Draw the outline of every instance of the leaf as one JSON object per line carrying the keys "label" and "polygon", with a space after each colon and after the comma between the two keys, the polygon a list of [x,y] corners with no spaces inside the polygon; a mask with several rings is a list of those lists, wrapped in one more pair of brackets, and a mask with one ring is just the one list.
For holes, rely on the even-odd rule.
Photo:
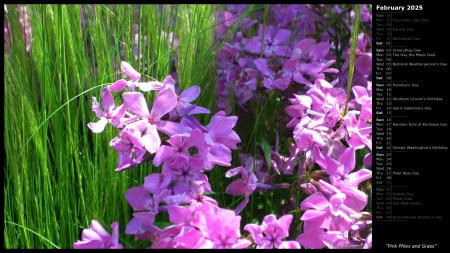
{"label": "leaf", "polygon": [[154,222],[154,225],[161,229],[163,229],[174,224],[171,223],[169,222]]}
{"label": "leaf", "polygon": [[268,142],[264,137],[263,135],[259,135],[258,139],[262,150],[263,151],[266,162],[267,165],[269,170],[271,169],[271,165],[270,161],[271,155],[271,148]]}

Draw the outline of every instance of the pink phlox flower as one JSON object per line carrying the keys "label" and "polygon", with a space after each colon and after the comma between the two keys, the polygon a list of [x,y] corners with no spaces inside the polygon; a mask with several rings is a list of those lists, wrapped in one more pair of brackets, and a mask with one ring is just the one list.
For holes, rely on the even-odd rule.
{"label": "pink phlox flower", "polygon": [[[264,56],[268,57],[275,56],[279,56],[290,57],[291,53],[291,49],[287,46],[283,46],[289,39],[291,32],[285,29],[278,29],[272,26],[265,27],[260,24],[258,31],[258,36],[251,39],[248,42],[245,46],[245,50],[250,53],[255,54],[261,54],[261,45],[263,42],[263,52]],[[263,34],[263,28],[264,30],[264,38],[262,38]]]}
{"label": "pink phlox flower", "polygon": [[135,91],[136,87],[139,87],[141,91],[161,90],[169,86],[175,92],[175,81],[170,74],[162,82],[156,81],[142,82],[138,82],[141,78],[141,74],[136,71],[128,62],[122,61],[121,66],[122,71],[132,80],[126,81],[125,79],[121,79],[112,84],[106,87],[110,90],[115,92],[119,92],[123,91],[127,86],[131,92]]}
{"label": "pink phlox flower", "polygon": [[202,114],[206,114],[211,112],[206,108],[195,105],[190,104],[190,102],[194,101],[200,94],[200,87],[198,86],[193,86],[185,90],[179,95],[177,99],[178,103],[177,102],[176,108],[178,112],[181,116],[187,115]]}
{"label": "pink phlox flower", "polygon": [[300,151],[308,151],[312,149],[313,145],[318,145],[321,147],[325,145],[324,139],[322,134],[324,129],[320,125],[318,126],[313,125],[314,121],[310,118],[308,116],[304,116],[301,120],[296,126],[293,133],[295,142],[297,147]]}
{"label": "pink phlox flower", "polygon": [[236,80],[243,69],[247,67],[247,58],[241,56],[240,48],[236,48],[231,45],[227,43],[222,48],[219,52],[217,58],[218,56],[218,65],[222,75],[226,75],[229,80]]}
{"label": "pink phlox flower", "polygon": [[274,17],[274,22],[272,22],[278,26],[276,27],[285,28],[290,28],[290,26],[295,19],[298,14],[300,4],[274,4],[269,6],[269,11],[273,12],[275,14]]}
{"label": "pink phlox flower", "polygon": [[[300,162],[299,155],[300,157],[300,152],[298,148],[295,146],[291,146],[290,148],[289,146],[290,157],[286,157],[281,155],[276,152],[272,151],[271,154],[271,165],[278,174],[281,172],[286,175],[288,175],[292,174],[296,166],[298,166]],[[301,171],[300,174],[302,174]]]}
{"label": "pink phlox flower", "polygon": [[244,230],[248,231],[252,236],[254,240],[257,245],[256,249],[270,249],[274,248],[281,249],[300,249],[299,243],[295,241],[283,241],[283,239],[289,236],[289,227],[293,217],[290,213],[277,219],[275,215],[272,214],[265,216],[265,217],[261,226],[254,224],[247,224],[244,228]]}
{"label": "pink phlox flower", "polygon": [[205,186],[207,191],[211,191],[207,176],[204,174],[202,174],[202,167],[204,163],[202,160],[195,158],[187,158],[183,156],[178,156],[175,160],[171,165],[171,169],[165,169],[166,173],[171,173],[172,182],[176,182],[173,187],[174,194],[178,194],[189,193],[191,190],[191,186],[194,181],[200,181],[205,182]]}
{"label": "pink phlox flower", "polygon": [[144,145],[145,149],[151,154],[156,152],[159,148],[161,144],[161,140],[157,130],[158,130],[170,136],[172,135],[187,132],[180,124],[160,119],[175,108],[177,102],[176,95],[173,90],[167,87],[158,93],[155,99],[150,113],[144,97],[141,93],[135,92],[127,92],[123,94],[124,102],[128,110],[140,118],[140,120],[127,125],[126,128],[135,128],[142,133],[141,141]]}
{"label": "pink phlox flower", "polygon": [[317,30],[322,28],[316,21],[324,18],[317,13],[315,5],[309,4],[301,4],[294,6],[296,7],[295,11],[297,20],[294,25],[296,26],[293,29],[299,34],[292,41],[298,41],[304,38],[310,34],[316,34]]}
{"label": "pink phlox flower", "polygon": [[172,76],[173,75],[167,75],[162,82],[156,81],[150,81],[146,82],[138,83],[137,84],[141,91],[148,92],[154,90],[158,91],[162,90],[166,88],[170,88],[171,89],[175,92],[175,86],[176,82]]}
{"label": "pink phlox flower", "polygon": [[[205,165],[204,169],[210,171],[213,167],[216,164],[223,166],[231,166],[231,149],[237,149],[236,144],[240,142],[240,138],[232,129],[236,124],[237,120],[237,116],[230,116],[226,117],[225,111],[218,111],[212,118],[210,123],[206,127],[199,127],[197,128],[202,129],[205,137],[205,145],[203,149],[199,149],[196,157],[205,160]],[[195,122],[192,119],[191,122]],[[183,121],[189,124],[187,121]]]}
{"label": "pink phlox flower", "polygon": [[[268,64],[267,59],[259,58],[253,61],[256,67],[264,76],[264,80],[263,84],[266,88],[271,90],[275,89],[284,90],[289,86],[292,78],[292,74],[294,71],[295,61],[291,60],[285,60],[283,64],[273,59],[269,59],[270,61]],[[270,62],[270,68],[269,66]]]}
{"label": "pink phlox flower", "polygon": [[246,161],[246,169],[242,166],[237,167],[228,171],[225,176],[229,178],[240,174],[241,178],[229,184],[225,190],[225,192],[234,196],[240,196],[244,195],[244,200],[239,204],[235,210],[236,215],[243,210],[249,201],[249,197],[253,192],[256,188],[257,178],[253,171],[253,158],[249,157]]}
{"label": "pink phlox flower", "polygon": [[141,77],[141,76],[129,63],[122,61],[121,66],[122,71],[133,80],[129,81],[128,81],[124,79],[121,79],[117,81],[112,84],[107,86],[107,89],[114,92],[121,92],[127,87],[129,87],[130,91],[134,91],[136,86],[137,86],[137,82]]}
{"label": "pink phlox flower", "polygon": [[241,141],[239,136],[232,128],[236,125],[238,118],[237,116],[226,116],[224,111],[219,111],[211,118],[211,122],[206,127],[208,132],[209,140],[215,143],[219,143],[230,149],[237,149],[237,144]]}
{"label": "pink phlox flower", "polygon": [[[233,13],[235,14],[225,11],[223,11],[222,14],[223,15],[222,19],[224,22],[225,27],[228,28],[232,26],[240,20],[240,16],[236,15],[240,13]],[[240,22],[238,27],[241,29],[246,29],[255,24],[259,22],[256,20],[252,20],[248,18],[245,18]]]}
{"label": "pink phlox flower", "polygon": [[123,246],[119,242],[118,233],[119,235],[118,227],[118,223],[114,222],[110,225],[113,231],[111,235],[107,232],[97,220],[92,220],[91,224],[89,229],[84,229],[82,235],[82,241],[79,240],[73,244],[73,249],[123,249]]}
{"label": "pink phlox flower", "polygon": [[313,78],[313,81],[317,79],[325,79],[325,73],[337,73],[338,69],[330,68],[331,65],[335,63],[335,60],[326,60],[325,57],[327,56],[330,46],[329,42],[322,42],[315,44],[315,40],[309,38],[299,41],[294,47],[290,60],[295,61],[295,71],[293,71],[293,80],[299,83],[308,85],[310,87],[312,86],[312,82],[304,77],[305,74],[309,75],[309,77]]}
{"label": "pink phlox flower", "polygon": [[163,231],[154,224],[154,219],[156,214],[149,211],[147,212],[138,212],[132,213],[133,217],[128,223],[125,230],[125,233],[131,235],[135,235],[137,240],[147,240],[153,242],[155,242]]}
{"label": "pink phlox flower", "polygon": [[234,91],[234,96],[235,98],[237,103],[242,104],[246,103],[246,102],[254,97],[255,97],[254,91],[255,92],[257,88],[257,83],[258,71],[254,69],[250,68],[246,68],[242,70],[240,78],[237,80],[236,85],[232,86]]}
{"label": "pink phlox flower", "polygon": [[90,128],[92,132],[96,133],[100,133],[104,130],[107,123],[111,123],[115,128],[121,127],[125,123],[129,121],[124,118],[126,110],[126,108],[123,104],[117,107],[115,106],[114,99],[112,95],[108,89],[105,88],[102,90],[101,101],[104,110],[101,109],[100,106],[95,97],[92,98],[92,109],[96,114],[96,116],[100,119],[97,123],[92,122],[88,123],[88,127]]}
{"label": "pink phlox flower", "polygon": [[355,148],[351,147],[346,149],[340,156],[338,161],[328,156],[324,156],[320,151],[318,147],[313,148],[313,153],[316,161],[330,176],[329,178],[332,185],[336,186],[339,189],[346,187],[353,187],[357,188],[361,182],[366,180],[372,177],[372,171],[365,169],[361,169],[351,174],[355,167]]}
{"label": "pink phlox flower", "polygon": [[156,151],[155,156],[152,163],[156,166],[160,166],[163,162],[166,163],[171,167],[170,164],[172,164],[178,156],[183,156],[187,158],[192,157],[190,152],[194,152],[199,150],[203,148],[205,144],[204,138],[205,138],[201,130],[197,128],[193,128],[189,133],[178,134],[172,135],[167,142],[172,146],[163,145]]}
{"label": "pink phlox flower", "polygon": [[311,97],[307,95],[301,95],[293,94],[295,98],[289,98],[289,100],[292,105],[286,107],[285,110],[287,114],[294,118],[285,126],[288,127],[293,127],[299,123],[301,118],[302,118],[305,114],[306,116],[311,108],[313,101]]}
{"label": "pink phlox flower", "polygon": [[198,214],[190,225],[197,227],[204,237],[204,240],[200,240],[196,246],[196,248],[232,249],[246,248],[252,243],[246,239],[240,239],[241,236],[240,231],[240,224],[241,216],[236,216],[233,211],[225,209],[210,209],[209,212],[198,213]]}
{"label": "pink phlox flower", "polygon": [[345,197],[342,193],[336,194],[329,199],[328,200],[322,192],[318,192],[306,198],[300,205],[300,210],[305,211],[301,218],[302,221],[304,221],[304,226],[318,227],[323,228],[328,230],[339,231],[345,231],[349,229],[353,223],[353,221],[346,212],[339,209],[346,206],[342,204]]}
{"label": "pink phlox flower", "polygon": [[176,206],[184,204],[189,204],[191,208],[197,209],[205,205],[210,205],[214,208],[218,208],[218,204],[216,200],[204,194],[204,192],[211,192],[211,188],[207,179],[205,180],[193,181],[190,186],[191,186],[190,190],[181,194],[174,195],[166,197],[165,201],[170,205]]}
{"label": "pink phlox flower", "polygon": [[[367,203],[367,195],[355,188],[351,187],[347,187],[340,190],[328,183],[322,180],[318,181],[320,187],[319,191],[308,197],[300,204],[300,208],[304,213],[301,218],[304,222],[304,237],[308,238],[308,240],[319,240],[323,230],[318,230],[310,235],[309,233],[311,229],[320,228],[325,229],[328,231],[335,231],[344,232],[350,230],[352,225],[356,222],[352,217],[363,209]],[[314,241],[318,243],[311,243],[308,247],[320,247],[321,243]],[[306,246],[298,237],[297,241],[301,244]]]}
{"label": "pink phlox flower", "polygon": [[110,145],[117,151],[119,156],[118,161],[118,166],[116,170],[118,172],[128,169],[132,168],[145,161],[144,154],[145,156],[146,151],[140,137],[140,132],[133,128],[126,128],[118,134],[123,138],[116,137],[110,141]]}

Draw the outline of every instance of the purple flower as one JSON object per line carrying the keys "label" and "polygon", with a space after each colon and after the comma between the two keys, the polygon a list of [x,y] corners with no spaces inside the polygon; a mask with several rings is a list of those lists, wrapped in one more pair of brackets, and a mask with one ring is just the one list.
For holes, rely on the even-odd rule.
{"label": "purple flower", "polygon": [[136,83],[137,86],[139,86],[140,90],[145,92],[153,90],[162,90],[167,87],[171,88],[174,92],[175,90],[175,84],[176,82],[171,75],[167,75],[162,82],[156,81],[152,81],[140,83]]}
{"label": "purple flower", "polygon": [[284,29],[278,29],[274,27],[269,26],[264,28],[264,26],[260,24],[258,32],[258,36],[253,38],[249,40],[245,47],[246,51],[255,54],[259,54],[261,51],[261,39],[263,35],[263,28],[264,30],[263,55],[267,57],[276,56],[281,56],[290,57],[291,51],[289,47],[282,45],[289,40],[291,31]]}
{"label": "purple flower", "polygon": [[227,171],[225,176],[229,178],[235,176],[240,173],[242,178],[238,179],[227,186],[225,192],[234,196],[238,196],[243,195],[245,196],[244,200],[238,206],[235,211],[236,215],[246,206],[249,201],[249,197],[253,192],[256,188],[256,184],[257,180],[256,176],[253,171],[253,165],[247,169],[242,166],[238,167]]}
{"label": "purple flower", "polygon": [[143,144],[140,140],[140,132],[133,128],[126,128],[119,133],[123,138],[116,137],[110,141],[110,145],[117,151],[119,156],[118,161],[118,166],[116,172],[122,171],[136,166],[144,161],[144,156],[147,151],[143,148]]}
{"label": "purple flower", "polygon": [[300,122],[298,123],[293,132],[294,137],[297,147],[301,151],[310,151],[314,145],[318,145],[321,147],[325,145],[321,129],[320,127],[316,127],[310,123],[315,123],[308,116],[304,116]]}
{"label": "purple flower", "polygon": [[151,212],[136,212],[132,213],[133,217],[128,223],[125,230],[125,233],[131,235],[135,235],[137,240],[145,240],[154,241],[157,236],[161,233],[161,229],[154,225],[154,219],[156,214]]}
{"label": "purple flower", "polygon": [[171,174],[172,181],[177,181],[173,187],[174,194],[180,194],[187,193],[191,191],[191,186],[194,181],[201,181],[206,183],[206,187],[207,191],[212,191],[209,185],[207,176],[202,173],[202,167],[204,163],[202,160],[194,158],[187,158],[183,156],[178,156],[171,166],[171,170],[167,172]]}
{"label": "purple flower", "polygon": [[248,231],[252,236],[254,240],[257,245],[256,249],[270,249],[274,248],[281,249],[300,249],[299,243],[295,241],[283,241],[283,239],[289,236],[289,227],[292,220],[293,216],[289,214],[282,216],[279,220],[272,214],[265,217],[261,226],[254,224],[247,224],[244,228],[244,230]]}
{"label": "purple flower", "polygon": [[173,90],[169,88],[165,88],[158,93],[150,113],[144,97],[141,93],[135,92],[127,92],[123,94],[124,102],[128,110],[138,116],[141,120],[128,124],[126,128],[134,128],[142,133],[141,141],[148,152],[155,153],[159,148],[161,144],[161,140],[159,135],[157,129],[169,135],[172,135],[182,130],[177,123],[161,120],[161,117],[168,113],[175,108],[177,101],[176,95]]}
{"label": "purple flower", "polygon": [[295,48],[292,52],[291,60],[296,60],[295,70],[293,74],[293,78],[296,82],[308,85],[310,88],[313,84],[303,76],[306,74],[313,78],[312,80],[317,79],[325,79],[325,73],[338,73],[338,69],[330,68],[331,65],[335,63],[335,60],[329,60],[323,59],[327,56],[330,46],[329,42],[322,42],[315,44],[315,39],[304,39],[296,44]]}
{"label": "purple flower", "polygon": [[111,123],[115,128],[120,127],[125,119],[123,118],[125,114],[126,108],[123,104],[117,107],[115,105],[113,96],[107,88],[104,88],[102,92],[102,98],[101,102],[104,109],[105,110],[101,110],[100,106],[97,101],[95,97],[92,98],[92,109],[96,114],[100,121],[94,123],[92,122],[88,123],[88,127],[95,133],[99,133],[103,131],[107,123]]}
{"label": "purple flower", "polygon": [[286,107],[285,110],[288,115],[294,118],[287,125],[287,127],[292,127],[299,123],[300,121],[299,119],[308,114],[309,109],[311,109],[311,104],[312,106],[313,101],[311,97],[307,95],[301,95],[293,94],[295,98],[289,98],[289,102],[290,101],[292,105]]}
{"label": "purple flower", "polygon": [[192,86],[182,92],[178,97],[178,102],[176,107],[180,115],[186,115],[201,114],[210,113],[210,111],[206,108],[195,105],[190,104],[190,102],[194,101],[200,95],[200,91],[201,91],[199,86]]}
{"label": "purple flower", "polygon": [[205,146],[201,149],[198,150],[196,157],[205,161],[204,169],[210,171],[213,167],[216,164],[223,166],[231,166],[231,149],[237,149],[236,144],[240,142],[240,138],[232,129],[235,125],[237,121],[237,116],[232,116],[226,117],[224,111],[219,111],[212,117],[211,122],[206,128],[199,123],[195,118],[182,118],[181,124],[187,127],[202,129],[205,139]]}
{"label": "purple flower", "polygon": [[226,43],[218,54],[218,64],[220,69],[224,69],[222,75],[226,75],[229,80],[236,80],[242,71],[247,65],[247,58],[241,56],[241,52],[239,48],[236,48]]}
{"label": "purple flower", "polygon": [[237,103],[242,104],[243,104],[255,96],[254,93],[256,91],[257,87],[257,78],[259,74],[260,73],[256,70],[251,68],[246,68],[242,70],[242,76],[236,81],[236,85],[233,85],[234,95],[235,98]]}
{"label": "purple flower", "polygon": [[166,203],[168,203],[169,207],[172,206],[184,204],[190,204],[190,208],[197,209],[205,205],[210,205],[214,207],[214,208],[218,208],[218,204],[216,200],[203,194],[206,191],[210,192],[211,188],[209,184],[206,176],[206,180],[193,181],[190,187],[191,187],[189,192],[185,192],[181,194],[176,195],[172,195],[165,198]]}
{"label": "purple flower", "polygon": [[[300,156],[298,148],[295,146],[291,146],[290,148],[289,146],[290,157],[285,157],[273,151],[271,153],[271,165],[277,173],[283,172],[283,174],[288,175],[292,174],[296,166],[299,165],[301,159],[297,158]],[[304,171],[298,171],[297,175],[302,174],[302,172]]]}
{"label": "purple flower", "polygon": [[234,249],[245,248],[252,243],[246,239],[240,239],[241,236],[240,231],[240,223],[241,217],[235,215],[234,211],[223,209],[216,209],[210,208],[211,211],[202,213],[196,216],[191,225],[197,227],[203,235],[204,240],[200,240],[196,247],[201,248],[228,249]]}
{"label": "purple flower", "polygon": [[264,76],[264,87],[271,90],[275,89],[284,90],[289,86],[295,66],[295,60],[286,60],[282,69],[280,66],[281,64],[278,62],[272,62],[270,69],[267,60],[259,58],[253,61],[256,67]]}
{"label": "purple flower", "polygon": [[153,162],[154,166],[160,166],[164,162],[171,165],[178,156],[191,157],[190,152],[196,150],[203,148],[204,142],[205,137],[200,129],[195,128],[190,131],[190,133],[187,133],[172,135],[167,142],[172,146],[162,145],[155,154]]}
{"label": "purple flower", "polygon": [[[171,190],[167,189],[171,180],[170,176],[164,176],[158,173],[153,173],[145,177],[143,186],[133,187],[128,190],[125,195],[128,202],[134,210],[139,211],[148,210],[153,213],[158,213],[160,210],[159,202],[160,204],[167,196],[171,195]],[[150,196],[151,193],[154,196]]]}
{"label": "purple flower", "polygon": [[138,81],[141,77],[141,75],[128,63],[124,61],[122,61],[121,66],[121,68],[125,73],[128,76],[132,79],[132,82],[134,82]]}
{"label": "purple flower", "polygon": [[309,226],[311,227],[307,229],[305,228],[303,233],[299,235],[296,239],[297,242],[308,249],[320,249],[325,247],[326,246],[322,238],[323,237],[325,233],[323,228],[319,227]]}
{"label": "purple flower", "polygon": [[350,230],[355,221],[352,217],[363,209],[367,203],[367,195],[355,188],[351,187],[347,187],[340,190],[326,182],[322,180],[319,180],[319,191],[305,199],[300,206],[301,210],[305,211],[301,218],[304,222],[304,231],[307,232],[312,229],[319,228],[327,229],[329,231],[338,231],[342,232]]}
{"label": "purple flower", "polygon": [[368,179],[372,177],[372,171],[365,169],[361,169],[353,173],[349,173],[354,170],[355,164],[355,149],[352,147],[346,149],[339,158],[339,161],[337,161],[332,158],[328,156],[324,156],[316,146],[313,150],[313,154],[317,162],[330,176],[329,178],[331,183],[339,189],[346,187],[353,187],[357,188],[361,182]]}
{"label": "purple flower", "polygon": [[210,124],[207,125],[208,133],[208,137],[209,135],[211,141],[215,143],[219,143],[227,148],[232,149],[237,149],[237,144],[241,141],[239,136],[236,132],[231,129],[236,125],[238,118],[237,116],[230,116],[226,117],[224,111],[218,111],[212,118]]}
{"label": "purple flower", "polygon": [[117,222],[112,223],[111,227],[113,231],[112,236],[107,232],[98,221],[92,219],[90,229],[84,229],[82,235],[82,241],[79,240],[73,244],[73,249],[123,249],[123,245],[119,244],[118,233],[118,226]]}

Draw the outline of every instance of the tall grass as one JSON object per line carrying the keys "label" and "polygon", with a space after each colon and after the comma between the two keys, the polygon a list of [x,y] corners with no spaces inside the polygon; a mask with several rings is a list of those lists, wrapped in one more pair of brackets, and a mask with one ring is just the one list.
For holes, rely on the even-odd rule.
{"label": "tall grass", "polygon": [[[120,78],[121,47],[124,59],[141,72],[145,81],[151,78],[162,80],[175,67],[179,76],[181,90],[194,85],[202,86],[202,94],[197,103],[210,109],[215,103],[211,99],[215,92],[215,71],[212,65],[218,45],[213,45],[214,26],[213,17],[218,6],[204,5],[175,5],[169,6],[141,5],[136,13],[134,5],[27,5],[32,31],[31,51],[27,53],[19,21],[19,14],[15,11],[18,5],[8,5],[5,14],[11,28],[12,44],[4,53],[5,67],[5,130],[4,237],[4,248],[72,248],[73,242],[80,238],[82,229],[88,227],[92,219],[96,219],[107,228],[114,221],[119,221],[120,239],[125,248],[139,248],[147,245],[124,234],[125,226],[131,218],[132,211],[124,196],[127,189],[142,184],[144,179],[153,169],[149,164],[121,173],[113,172],[117,165],[117,154],[109,145],[109,141],[118,133],[109,125],[102,134],[93,134],[87,127],[87,123],[96,120],[91,108],[91,97],[99,97],[102,87]],[[136,59],[134,55],[135,24],[139,24],[139,49],[144,57]],[[168,42],[169,32],[175,32],[179,37],[179,47],[169,51]],[[171,65],[177,48],[178,66]],[[82,11],[88,20],[82,25],[81,18]],[[144,46],[144,36],[147,37],[148,46]],[[118,96],[116,103],[122,103]]]}

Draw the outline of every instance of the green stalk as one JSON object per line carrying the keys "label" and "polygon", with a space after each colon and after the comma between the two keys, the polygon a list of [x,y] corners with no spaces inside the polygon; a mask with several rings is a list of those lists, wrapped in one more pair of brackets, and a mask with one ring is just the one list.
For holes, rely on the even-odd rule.
{"label": "green stalk", "polygon": [[361,4],[357,4],[356,7],[356,18],[352,35],[352,41],[350,58],[349,69],[348,77],[347,90],[347,97],[344,111],[344,115],[346,115],[347,114],[349,98],[350,98],[350,93],[352,86],[353,77],[355,60],[355,56],[357,44],[358,35],[359,31],[360,20]]}

